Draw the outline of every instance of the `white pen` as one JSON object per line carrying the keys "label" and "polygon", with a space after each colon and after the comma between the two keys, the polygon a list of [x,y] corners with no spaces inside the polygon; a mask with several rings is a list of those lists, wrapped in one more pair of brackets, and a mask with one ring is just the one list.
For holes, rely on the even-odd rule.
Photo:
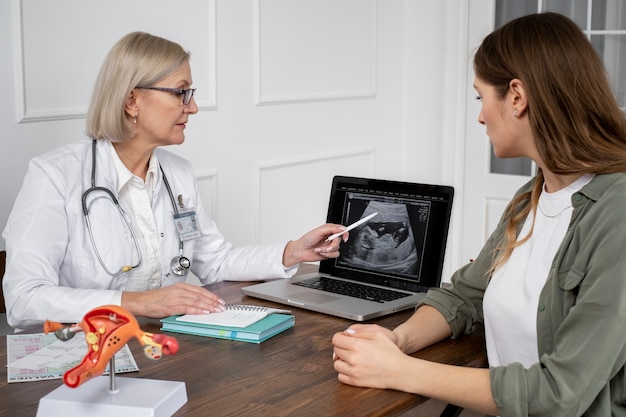
{"label": "white pen", "polygon": [[361,219],[346,227],[346,229],[341,232],[332,235],[327,238],[326,241],[331,241],[336,238],[346,233],[367,221],[371,219],[379,213],[375,212]]}

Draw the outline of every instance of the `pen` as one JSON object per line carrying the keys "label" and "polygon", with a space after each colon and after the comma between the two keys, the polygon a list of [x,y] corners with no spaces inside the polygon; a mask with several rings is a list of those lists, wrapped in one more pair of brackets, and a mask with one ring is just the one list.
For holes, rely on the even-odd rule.
{"label": "pen", "polygon": [[341,232],[332,235],[327,238],[326,241],[331,241],[336,238],[355,228],[360,225],[376,216],[379,212],[375,212],[357,221],[346,227],[346,229]]}

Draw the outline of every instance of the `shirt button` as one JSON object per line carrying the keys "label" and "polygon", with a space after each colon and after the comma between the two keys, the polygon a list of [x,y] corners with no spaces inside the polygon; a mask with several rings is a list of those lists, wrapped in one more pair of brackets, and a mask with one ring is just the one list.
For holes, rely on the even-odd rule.
{"label": "shirt button", "polygon": [[545,306],[543,304],[539,304],[538,307],[538,311],[540,311],[540,312],[545,310]]}

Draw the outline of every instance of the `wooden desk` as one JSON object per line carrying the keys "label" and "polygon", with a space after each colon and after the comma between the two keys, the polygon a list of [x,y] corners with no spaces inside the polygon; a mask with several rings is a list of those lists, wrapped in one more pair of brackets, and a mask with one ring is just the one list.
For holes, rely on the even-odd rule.
{"label": "wooden desk", "polygon": [[[138,341],[133,338],[129,343],[141,371],[119,375],[126,377],[182,381],[186,383],[188,401],[174,416],[236,416],[240,417],[315,416],[397,416],[428,399],[420,396],[389,390],[357,388],[340,383],[333,367],[331,338],[334,333],[345,329],[351,321],[303,310],[291,308],[296,320],[295,327],[260,344],[256,344],[169,333],[179,340],[180,349],[177,355],[153,362],[145,357]],[[59,380],[7,384],[6,366],[0,384],[0,416],[35,416],[39,399],[63,383]],[[480,367],[486,364],[482,332],[459,339],[445,341],[420,352],[415,356],[434,361],[458,365]],[[242,303],[272,306],[278,305],[242,295],[240,289],[252,283],[229,283],[214,284],[209,288],[230,303]],[[394,327],[410,317],[412,310],[371,321],[388,327]],[[140,319],[143,331],[160,332],[160,321]],[[0,339],[0,363],[6,364],[6,337]]]}

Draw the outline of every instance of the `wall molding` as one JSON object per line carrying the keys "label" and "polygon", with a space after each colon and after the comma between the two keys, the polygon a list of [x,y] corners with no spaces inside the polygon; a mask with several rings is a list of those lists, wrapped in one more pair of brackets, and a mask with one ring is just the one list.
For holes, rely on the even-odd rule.
{"label": "wall molding", "polygon": [[205,206],[209,213],[209,215],[213,220],[217,222],[216,218],[218,210],[217,209],[217,194],[218,190],[217,179],[217,169],[209,169],[196,172],[195,176],[198,183],[198,187]]}
{"label": "wall molding", "polygon": [[[30,123],[63,120],[80,119],[86,117],[87,103],[83,106],[47,109],[36,109],[30,108],[26,98],[27,82],[25,74],[25,57],[23,0],[12,0],[13,39],[14,39],[13,52],[15,65],[14,69],[15,79],[14,88],[16,108],[16,123]],[[209,28],[208,50],[209,64],[209,91],[206,97],[199,99],[202,95],[195,96],[199,111],[217,110],[217,95],[216,88],[217,84],[216,55],[217,44],[216,27],[216,0],[208,0],[209,13],[207,17],[207,24]]]}
{"label": "wall molding", "polygon": [[377,87],[376,83],[377,75],[377,68],[376,64],[377,60],[377,0],[372,1],[372,12],[373,34],[370,47],[372,52],[372,58],[370,62],[371,80],[366,88],[354,90],[334,91],[319,92],[313,91],[279,95],[266,92],[263,89],[263,75],[261,65],[262,56],[261,11],[261,0],[255,0],[253,3],[253,17],[254,25],[253,29],[254,59],[254,73],[255,105],[259,106],[293,104],[299,103],[370,99],[376,98],[377,92]]}
{"label": "wall molding", "polygon": [[364,156],[369,157],[369,162],[372,172],[374,172],[375,164],[375,147],[370,146],[354,149],[349,149],[313,155],[302,156],[270,161],[259,162],[255,165],[254,174],[254,180],[253,201],[255,202],[253,210],[254,212],[254,242],[259,242],[261,237],[262,214],[263,180],[263,173],[275,170],[288,169],[292,167],[298,167],[319,164],[326,162],[338,161],[351,158]]}

